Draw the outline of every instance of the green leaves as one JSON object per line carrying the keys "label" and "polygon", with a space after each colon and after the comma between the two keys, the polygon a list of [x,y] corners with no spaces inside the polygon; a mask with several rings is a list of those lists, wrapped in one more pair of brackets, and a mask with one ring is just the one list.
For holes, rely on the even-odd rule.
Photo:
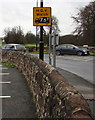
{"label": "green leaves", "polygon": [[14,68],[17,67],[13,64],[11,64],[4,62],[2,62],[3,65],[9,68]]}

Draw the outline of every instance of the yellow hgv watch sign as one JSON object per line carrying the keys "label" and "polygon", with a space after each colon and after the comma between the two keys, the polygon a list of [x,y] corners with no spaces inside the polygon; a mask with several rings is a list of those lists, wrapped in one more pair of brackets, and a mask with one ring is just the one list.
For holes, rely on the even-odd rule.
{"label": "yellow hgv watch sign", "polygon": [[33,10],[33,25],[36,26],[51,26],[51,7],[34,7]]}

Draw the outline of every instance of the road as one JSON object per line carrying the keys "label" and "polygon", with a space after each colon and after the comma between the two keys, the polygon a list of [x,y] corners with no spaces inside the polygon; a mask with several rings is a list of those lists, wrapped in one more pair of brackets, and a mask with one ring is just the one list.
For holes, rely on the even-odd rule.
{"label": "road", "polygon": [[[95,57],[91,56],[79,56],[69,55],[66,55],[62,56],[57,56],[56,59],[56,67],[59,68],[63,69],[64,70],[68,71],[81,77],[93,84],[95,84],[94,77],[94,72],[93,74],[94,70],[95,62]],[[48,64],[49,62],[49,58],[48,54],[46,54],[44,55],[44,59]],[[37,54],[31,54],[36,56],[39,57],[39,55]],[[53,58],[53,56],[50,57]]]}
{"label": "road", "polygon": [[2,66],[0,66],[0,68],[2,67],[2,72],[0,72],[0,75],[2,75],[2,79],[0,79],[0,85],[2,85],[2,95],[0,95],[0,100],[2,100],[2,118],[35,118],[36,116],[35,112],[36,110],[35,104],[34,104],[32,96],[29,91],[26,80],[25,79],[23,75],[15,68],[9,68],[9,67],[7,68]]}
{"label": "road", "polygon": [[[94,84],[95,84],[94,79],[94,72],[93,74],[95,63],[95,57],[91,56],[75,56],[69,55],[66,55],[62,56],[57,56],[56,59],[56,67],[57,67],[70,72],[75,74],[85,79]],[[45,55],[45,60],[48,64],[49,62],[49,60],[48,55]]]}

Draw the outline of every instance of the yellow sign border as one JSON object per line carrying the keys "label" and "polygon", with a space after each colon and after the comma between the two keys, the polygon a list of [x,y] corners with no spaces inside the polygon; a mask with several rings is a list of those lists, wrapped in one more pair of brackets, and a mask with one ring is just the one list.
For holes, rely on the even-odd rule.
{"label": "yellow sign border", "polygon": [[[33,26],[51,26],[52,24],[51,10],[51,7],[33,7]],[[49,17],[50,18],[50,22],[48,23],[36,23],[35,20],[41,17]],[[43,16],[45,15],[39,16],[35,15],[38,13],[36,11],[37,9],[45,11],[43,10],[48,9],[48,12],[50,13],[45,12],[49,15],[45,16],[47,15]],[[40,11],[39,13],[41,13]],[[43,11],[43,13],[44,13],[44,12]]]}

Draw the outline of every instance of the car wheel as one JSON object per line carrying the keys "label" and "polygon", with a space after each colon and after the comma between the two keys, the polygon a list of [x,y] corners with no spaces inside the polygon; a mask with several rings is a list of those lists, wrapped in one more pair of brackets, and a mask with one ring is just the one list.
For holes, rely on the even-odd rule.
{"label": "car wheel", "polygon": [[77,53],[78,56],[82,56],[84,54],[80,51],[78,52]]}
{"label": "car wheel", "polygon": [[60,55],[61,54],[60,51],[56,51],[56,55]]}

